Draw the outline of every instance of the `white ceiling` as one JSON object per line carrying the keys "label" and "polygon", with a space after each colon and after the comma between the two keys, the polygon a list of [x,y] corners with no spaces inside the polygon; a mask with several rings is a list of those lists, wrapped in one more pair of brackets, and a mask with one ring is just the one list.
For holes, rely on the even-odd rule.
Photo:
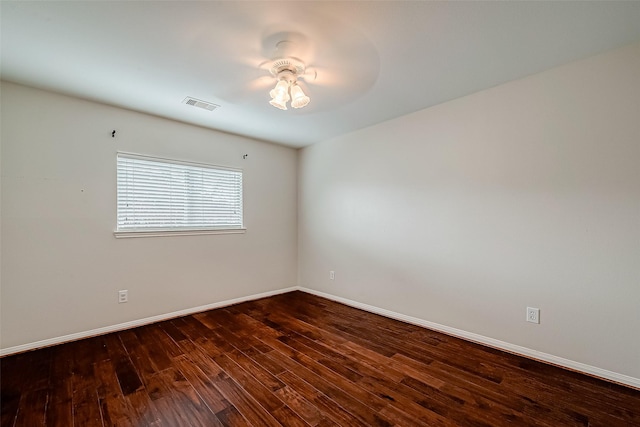
{"label": "white ceiling", "polygon": [[[2,79],[211,128],[295,147],[301,147],[607,50],[640,40],[640,2],[548,2],[300,1],[296,2],[196,1],[69,1],[17,2],[1,1],[1,67]],[[316,81],[303,83],[312,101],[305,109],[281,111],[269,105],[269,91],[276,81],[259,65],[276,54],[275,43],[285,37],[296,42],[295,53],[317,72]],[[181,103],[188,96],[218,104],[222,107],[212,112]]]}

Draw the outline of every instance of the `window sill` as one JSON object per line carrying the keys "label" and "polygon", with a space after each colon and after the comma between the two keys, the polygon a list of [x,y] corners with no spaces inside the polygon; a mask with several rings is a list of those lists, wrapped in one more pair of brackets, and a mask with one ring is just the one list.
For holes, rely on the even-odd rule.
{"label": "window sill", "polygon": [[199,230],[142,230],[120,231],[113,231],[115,238],[130,238],[153,237],[178,236],[210,235],[213,234],[243,234],[247,231],[245,227],[240,229],[223,229],[205,230],[207,229]]}

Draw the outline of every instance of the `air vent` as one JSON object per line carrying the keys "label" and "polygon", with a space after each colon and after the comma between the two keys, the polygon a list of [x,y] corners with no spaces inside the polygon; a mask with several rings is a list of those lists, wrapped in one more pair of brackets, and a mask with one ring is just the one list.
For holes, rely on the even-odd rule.
{"label": "air vent", "polygon": [[215,104],[204,101],[189,97],[186,97],[183,101],[183,103],[210,111],[212,111],[220,107],[220,105]]}

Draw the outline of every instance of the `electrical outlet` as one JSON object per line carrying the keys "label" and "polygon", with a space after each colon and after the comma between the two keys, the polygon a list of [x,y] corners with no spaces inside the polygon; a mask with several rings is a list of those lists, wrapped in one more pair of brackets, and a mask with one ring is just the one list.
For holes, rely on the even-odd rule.
{"label": "electrical outlet", "polygon": [[118,303],[127,303],[128,301],[128,290],[122,290],[118,291]]}
{"label": "electrical outlet", "polygon": [[335,278],[335,273],[334,271],[330,271],[329,274],[329,278],[330,280],[334,280]]}
{"label": "electrical outlet", "polygon": [[540,322],[540,312],[539,308],[537,308],[527,307],[526,321],[529,322],[539,324]]}

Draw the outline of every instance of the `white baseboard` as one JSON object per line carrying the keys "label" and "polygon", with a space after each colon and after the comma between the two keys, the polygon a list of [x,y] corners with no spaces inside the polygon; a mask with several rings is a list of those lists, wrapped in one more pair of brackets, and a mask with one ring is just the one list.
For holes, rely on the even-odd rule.
{"label": "white baseboard", "polygon": [[297,287],[298,290],[325,298],[359,309],[393,319],[423,327],[494,348],[548,363],[625,385],[640,390],[640,379],[560,357],[470,332],[458,329],[377,307],[303,287]]}
{"label": "white baseboard", "polygon": [[218,302],[159,315],[118,324],[29,343],[11,347],[0,349],[0,357],[77,340],[133,328],[183,316],[249,301],[277,295],[297,290],[329,299],[359,309],[393,319],[423,327],[501,350],[541,361],[625,385],[633,388],[640,389],[640,379],[556,356],[477,334],[458,329],[351,300],[300,286],[286,288]]}
{"label": "white baseboard", "polygon": [[0,357],[32,350],[72,341],[129,329],[166,320],[240,303],[272,296],[300,289],[296,286],[233,299],[209,304],[150,317],[85,331],[29,343],[11,347],[0,349]]}

